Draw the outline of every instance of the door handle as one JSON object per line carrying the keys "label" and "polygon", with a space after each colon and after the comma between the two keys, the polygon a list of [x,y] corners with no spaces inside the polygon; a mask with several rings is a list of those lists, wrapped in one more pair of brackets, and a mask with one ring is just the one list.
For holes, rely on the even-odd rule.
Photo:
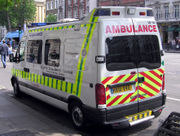
{"label": "door handle", "polygon": [[138,79],[138,83],[143,83],[145,81],[144,78],[145,77],[139,77]]}
{"label": "door handle", "polygon": [[26,72],[29,72],[30,71],[29,68],[24,68],[25,73]]}

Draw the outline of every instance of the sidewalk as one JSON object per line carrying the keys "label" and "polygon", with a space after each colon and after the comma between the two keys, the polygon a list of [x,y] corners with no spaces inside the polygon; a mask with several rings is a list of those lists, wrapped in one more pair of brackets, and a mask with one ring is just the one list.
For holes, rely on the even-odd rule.
{"label": "sidewalk", "polygon": [[23,100],[19,100],[14,97],[12,91],[5,90],[0,88],[0,136],[54,136],[73,135],[77,135],[77,131],[76,133],[73,129],[68,128],[65,126],[59,123],[57,123],[31,108],[22,103]]}
{"label": "sidewalk", "polygon": [[164,49],[165,52],[168,53],[180,53],[180,50],[171,50],[173,49],[168,50]]}

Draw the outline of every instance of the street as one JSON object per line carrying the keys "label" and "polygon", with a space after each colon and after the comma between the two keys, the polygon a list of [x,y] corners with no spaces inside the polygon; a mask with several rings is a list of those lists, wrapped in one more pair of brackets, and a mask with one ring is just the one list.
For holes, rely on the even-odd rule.
{"label": "street", "polygon": [[180,53],[165,53],[165,60],[166,86],[167,96],[166,107],[158,118],[129,128],[123,129],[113,129],[109,126],[100,126],[92,125],[88,126],[86,130],[82,131],[78,131],[73,128],[69,115],[65,112],[58,109],[29,96],[25,95],[23,98],[19,99],[15,98],[13,95],[12,87],[10,81],[11,75],[11,71],[12,63],[8,62],[6,70],[3,67],[1,62],[0,64],[0,136],[17,136],[15,135],[22,136],[61,136],[65,135],[69,136],[80,135],[93,135],[100,136],[98,135],[109,136],[127,136],[125,135],[132,136],[153,136],[157,130],[160,125],[162,121],[164,121],[171,112],[175,111],[180,113],[180,107],[179,109],[180,101],[180,82],[179,84],[180,78],[180,62],[179,64],[180,57]]}

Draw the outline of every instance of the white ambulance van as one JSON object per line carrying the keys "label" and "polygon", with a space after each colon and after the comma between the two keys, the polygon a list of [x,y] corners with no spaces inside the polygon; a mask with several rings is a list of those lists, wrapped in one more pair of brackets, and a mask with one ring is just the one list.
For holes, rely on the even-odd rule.
{"label": "white ambulance van", "polygon": [[11,80],[15,96],[20,96],[23,92],[69,112],[72,118],[73,125],[77,128],[82,128],[89,121],[96,124],[113,125],[119,125],[125,127],[132,126],[159,116],[165,106],[166,94],[164,86],[164,80],[165,76],[164,67],[164,56],[160,36],[156,22],[153,16],[151,8],[135,7],[100,7],[95,9],[86,17],[80,21],[43,26],[29,29],[25,34],[21,41],[15,57],[12,72],[12,78]]}

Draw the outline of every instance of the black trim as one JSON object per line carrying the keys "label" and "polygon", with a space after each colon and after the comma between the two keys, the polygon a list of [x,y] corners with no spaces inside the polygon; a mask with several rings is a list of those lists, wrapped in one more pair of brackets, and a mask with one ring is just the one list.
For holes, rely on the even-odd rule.
{"label": "black trim", "polygon": [[[97,56],[95,56],[95,62],[99,64],[105,63],[106,61],[105,56],[99,55]],[[97,60],[98,57],[102,57],[104,59],[102,61],[98,60],[100,61]]]}
{"label": "black trim", "polygon": [[29,68],[24,68],[25,73],[26,72],[30,72]]}
{"label": "black trim", "polygon": [[61,96],[54,94],[53,93],[44,91],[44,90],[33,86],[20,81],[19,80],[19,84],[25,87],[32,89],[32,90],[40,93],[51,97],[55,99],[59,100],[63,102],[68,103],[68,100],[65,98]]}
{"label": "black trim", "polygon": [[163,101],[163,95],[158,95],[160,96],[155,96],[148,99],[143,100],[139,101],[139,112],[149,109],[150,110],[156,109],[157,107],[161,107],[163,104],[164,106]]}
{"label": "black trim", "polygon": [[57,79],[65,81],[65,77],[54,75],[46,73],[43,73],[43,76],[47,76],[48,77]]}
{"label": "black trim", "polygon": [[138,77],[138,83],[143,83],[144,81],[144,77]]}
{"label": "black trim", "polygon": [[107,86],[111,89],[112,88],[114,88],[127,85],[135,84],[137,82],[135,81],[131,81],[129,82],[119,83],[111,85],[109,85]]}

